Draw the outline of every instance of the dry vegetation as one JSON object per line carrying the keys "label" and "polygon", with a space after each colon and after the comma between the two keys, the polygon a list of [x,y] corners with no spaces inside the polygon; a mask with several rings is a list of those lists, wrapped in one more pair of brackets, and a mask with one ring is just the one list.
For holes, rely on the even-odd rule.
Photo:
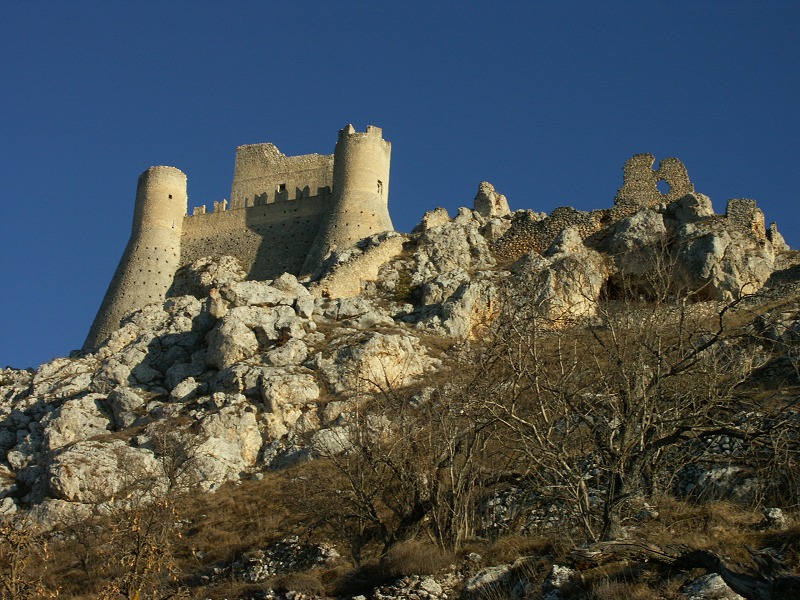
{"label": "dry vegetation", "polygon": [[[645,303],[619,292],[600,307],[590,326],[544,317],[524,293],[508,298],[495,327],[480,342],[450,353],[450,370],[412,390],[383,389],[371,395],[361,413],[352,417],[350,438],[325,458],[222,488],[213,495],[197,495],[191,490],[192,447],[164,432],[165,489],[132,474],[128,493],[121,499],[99,498],[89,518],[66,519],[62,529],[45,535],[18,521],[6,521],[0,530],[0,598],[173,598],[254,598],[266,588],[316,595],[354,595],[403,575],[441,573],[454,567],[463,578],[488,565],[519,561],[515,568],[538,591],[553,564],[569,565],[582,571],[567,597],[593,599],[680,598],[680,585],[705,570],[658,558],[690,549],[708,550],[751,565],[748,549],[772,548],[791,570],[800,569],[800,525],[779,532],[763,528],[760,508],[769,504],[795,513],[800,505],[796,381],[763,382],[757,375],[770,358],[763,341],[753,338],[752,319],[728,305],[711,312],[663,294]],[[676,480],[685,465],[701,460],[710,442],[722,434],[740,441],[742,451],[723,460],[760,473],[766,483],[747,505],[676,495]],[[228,567],[245,552],[291,535],[334,542],[343,558],[322,568],[282,575],[259,585],[237,581]],[[537,500],[531,506],[562,505],[560,521],[522,532],[485,527],[486,499],[493,491],[513,488]],[[643,520],[637,515],[645,502],[659,514]],[[626,538],[625,550],[602,544]]]}

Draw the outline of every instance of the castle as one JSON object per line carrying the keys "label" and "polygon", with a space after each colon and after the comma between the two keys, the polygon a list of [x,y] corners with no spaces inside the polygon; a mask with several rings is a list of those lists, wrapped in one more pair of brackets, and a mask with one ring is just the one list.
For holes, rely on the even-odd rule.
{"label": "castle", "polygon": [[[238,147],[230,199],[214,203],[213,213],[200,206],[187,216],[187,177],[178,169],[166,166],[151,167],[139,177],[131,236],[83,348],[96,349],[119,327],[123,317],[151,303],[165,301],[178,270],[205,256],[236,256],[250,280],[271,280],[286,272],[298,276],[314,275],[334,249],[340,252],[375,234],[394,231],[388,209],[388,196],[391,144],[383,139],[381,129],[370,125],[361,133],[349,125],[340,131],[333,155],[284,156],[272,143],[247,145]],[[678,200],[691,199],[708,225],[743,233],[759,244],[786,247],[774,224],[766,230],[763,215],[752,199],[730,199],[724,216],[714,216],[709,199],[695,193],[684,164],[676,158],[664,158],[654,170],[654,155],[637,153],[624,164],[623,181],[611,208],[583,212],[567,206],[554,209],[549,215],[537,215],[531,211],[510,212],[504,197],[498,207],[491,203],[501,198],[489,184],[481,184],[474,210],[488,218],[504,213],[510,220],[507,229],[490,243],[492,252],[499,260],[510,263],[532,250],[543,254],[563,230],[573,228],[588,245],[597,246],[612,230],[608,227],[642,209],[656,210],[670,217]],[[388,232],[358,258],[338,265],[336,272],[320,275],[312,285],[312,292],[335,297],[358,294],[362,281],[377,278],[379,266],[402,252],[404,236]],[[657,187],[663,181],[669,189],[663,193]]]}
{"label": "castle", "polygon": [[351,124],[340,131],[333,155],[284,156],[272,143],[245,145],[238,148],[229,205],[226,201],[214,202],[214,212],[207,212],[203,205],[188,215],[187,178],[179,169],[168,166],[151,167],[139,176],[131,236],[84,345],[85,349],[97,348],[116,330],[126,315],[150,303],[164,300],[178,269],[208,255],[231,255],[238,259],[251,279],[271,279],[285,272],[297,275],[311,274],[318,269],[331,250],[348,248],[364,237],[393,229],[388,207],[391,143],[383,139],[380,127],[368,126],[365,132],[356,132]]}

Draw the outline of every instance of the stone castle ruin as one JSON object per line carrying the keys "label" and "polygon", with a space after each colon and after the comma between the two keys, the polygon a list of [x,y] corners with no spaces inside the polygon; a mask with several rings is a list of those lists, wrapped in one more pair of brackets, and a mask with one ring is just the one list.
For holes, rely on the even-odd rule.
{"label": "stone castle ruin", "polygon": [[[83,348],[98,348],[120,325],[125,316],[152,303],[165,301],[180,270],[205,257],[233,256],[240,262],[248,280],[272,280],[284,273],[307,278],[313,295],[338,298],[360,295],[364,281],[378,281],[381,267],[402,253],[410,236],[394,233],[388,207],[391,145],[374,125],[359,133],[350,125],[340,131],[334,155],[285,156],[272,143],[239,146],[229,201],[214,202],[213,213],[200,206],[187,216],[187,177],[175,167],[159,166],[148,169],[139,177],[132,234]],[[774,225],[766,230],[763,215],[752,199],[730,199],[725,215],[715,215],[709,198],[696,192],[684,165],[677,158],[664,158],[654,170],[655,157],[637,153],[624,164],[622,184],[611,208],[583,212],[570,207],[558,207],[548,215],[527,210],[510,211],[506,199],[485,181],[479,187],[473,211],[464,208],[453,222],[475,219],[494,261],[507,265],[532,252],[543,256],[567,231],[580,245],[609,254],[619,253],[620,237],[643,226],[627,222],[644,213],[650,214],[650,237],[671,236],[676,250],[684,254],[694,281],[709,282],[719,270],[739,273],[739,279],[763,283],[770,271],[775,251],[786,246]],[[438,209],[425,215],[419,227],[431,230],[452,222],[444,209]],[[730,241],[751,246],[753,258],[740,265],[735,254],[723,251]],[[737,283],[722,285],[708,297],[735,295]],[[611,278],[626,272],[620,266]],[[659,190],[662,181],[669,189]]]}
{"label": "stone castle ruin", "polygon": [[361,239],[376,233],[393,230],[388,208],[391,143],[383,139],[381,128],[368,126],[365,132],[356,132],[351,124],[340,131],[334,155],[284,156],[272,143],[247,145],[238,147],[230,201],[214,202],[214,212],[207,212],[203,205],[188,215],[187,176],[177,168],[166,166],[151,167],[139,176],[131,236],[85,343],[84,348],[96,348],[118,327],[124,316],[150,303],[164,300],[178,269],[204,256],[232,255],[239,260],[249,279],[261,280],[274,278],[285,272],[297,275],[310,274],[317,270],[331,250],[348,248]]}
{"label": "stone castle ruin", "polygon": [[[548,249],[560,233],[569,227],[575,229],[582,239],[593,245],[602,242],[602,236],[611,232],[608,226],[617,223],[643,209],[655,210],[663,213],[668,217],[675,217],[676,210],[682,210],[682,203],[691,202],[696,205],[686,210],[698,217],[715,217],[708,198],[697,193],[682,162],[672,157],[661,160],[657,169],[653,169],[656,157],[642,152],[628,159],[623,168],[623,185],[617,192],[613,207],[585,212],[566,206],[557,208],[542,219],[530,211],[519,211],[514,215],[511,229],[493,244],[493,250],[500,259],[513,260],[532,250],[542,253]],[[749,235],[759,241],[777,239],[779,235],[774,225],[767,231],[763,213],[752,199],[732,199],[728,201],[725,216],[717,216],[718,227]],[[659,191],[658,182],[664,182],[668,187],[666,192]]]}

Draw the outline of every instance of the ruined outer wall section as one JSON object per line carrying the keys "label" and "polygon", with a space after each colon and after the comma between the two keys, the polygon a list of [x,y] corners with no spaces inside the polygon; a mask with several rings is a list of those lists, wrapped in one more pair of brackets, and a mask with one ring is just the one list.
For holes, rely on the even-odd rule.
{"label": "ruined outer wall section", "polygon": [[[569,227],[575,228],[583,240],[591,239],[596,241],[595,236],[602,228],[619,221],[642,209],[656,210],[662,205],[667,205],[695,191],[682,162],[676,158],[666,158],[660,161],[658,170],[653,170],[655,158],[652,154],[641,153],[628,159],[623,168],[623,184],[616,195],[613,208],[588,212],[582,212],[570,207],[559,207],[542,220],[534,220],[530,214],[523,214],[514,217],[511,228],[491,246],[500,260],[515,260],[531,250],[544,253],[560,232]],[[662,193],[657,185],[662,180],[669,185],[668,193]]]}
{"label": "ruined outer wall section", "polygon": [[307,274],[313,272],[321,266],[326,255],[334,248],[343,249],[370,235],[394,230],[388,210],[388,199],[391,144],[382,138],[382,129],[369,125],[364,133],[356,132],[352,125],[340,130],[334,156],[333,202],[331,211],[309,253],[302,271]]}
{"label": "ruined outer wall section", "polygon": [[227,255],[235,256],[248,274],[248,279],[272,279],[285,272],[299,274],[308,252],[318,234],[322,221],[333,204],[330,194],[306,199],[280,201],[238,210],[232,210],[189,216],[184,219],[180,261],[181,265],[188,265],[199,258],[210,255],[216,256]]}
{"label": "ruined outer wall section", "polygon": [[333,184],[333,155],[325,155],[313,154],[289,157],[283,154],[272,143],[244,145],[237,148],[234,175],[231,191],[230,209],[238,209],[280,201],[330,194]]}
{"label": "ruined outer wall section", "polygon": [[139,176],[131,236],[84,345],[86,349],[96,348],[119,328],[121,320],[128,314],[150,303],[163,301],[179,265],[182,227],[187,208],[187,176],[175,167],[155,166],[146,171]]}
{"label": "ruined outer wall section", "polygon": [[[616,207],[630,207],[637,210],[642,208],[655,209],[661,204],[669,204],[694,191],[694,186],[689,179],[687,171],[682,162],[676,158],[670,157],[660,161],[658,170],[653,170],[655,159],[654,155],[643,153],[635,155],[627,160],[623,168],[623,184],[616,196],[614,203]],[[659,181],[664,181],[670,186],[667,194],[662,194],[657,186]]]}
{"label": "ruined outer wall section", "polygon": [[575,229],[584,240],[600,229],[604,224],[608,216],[609,211],[599,211],[583,212],[570,207],[558,207],[548,216],[540,220],[535,220],[532,214],[527,212],[520,212],[513,217],[511,228],[499,239],[492,244],[492,249],[498,258],[502,260],[515,260],[521,256],[533,250],[540,254],[544,253],[563,230],[570,227]]}
{"label": "ruined outer wall section", "polygon": [[754,237],[754,239],[761,242],[767,239],[764,213],[757,206],[756,201],[751,199],[730,199],[727,204],[725,216],[726,218],[726,224],[729,228],[738,230]]}

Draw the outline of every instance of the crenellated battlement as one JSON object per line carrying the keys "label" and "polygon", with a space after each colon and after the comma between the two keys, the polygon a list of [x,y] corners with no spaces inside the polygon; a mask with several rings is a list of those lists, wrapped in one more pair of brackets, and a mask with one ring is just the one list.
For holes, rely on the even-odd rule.
{"label": "crenellated battlement", "polygon": [[309,189],[306,185],[303,189],[297,188],[290,194],[288,190],[278,192],[272,200],[262,196],[256,196],[252,204],[248,203],[243,206],[231,206],[228,200],[213,201],[211,211],[204,205],[195,206],[187,218],[210,215],[239,210],[250,210],[255,208],[275,206],[274,211],[285,210],[280,208],[286,203],[317,202],[330,200],[332,193],[329,187],[319,188],[315,194],[311,194]]}
{"label": "crenellated battlement", "polygon": [[232,210],[294,199],[307,198],[331,193],[333,185],[334,156],[330,155],[311,154],[296,156],[289,156],[282,154],[273,143],[243,145],[237,148],[233,180],[229,205]]}

